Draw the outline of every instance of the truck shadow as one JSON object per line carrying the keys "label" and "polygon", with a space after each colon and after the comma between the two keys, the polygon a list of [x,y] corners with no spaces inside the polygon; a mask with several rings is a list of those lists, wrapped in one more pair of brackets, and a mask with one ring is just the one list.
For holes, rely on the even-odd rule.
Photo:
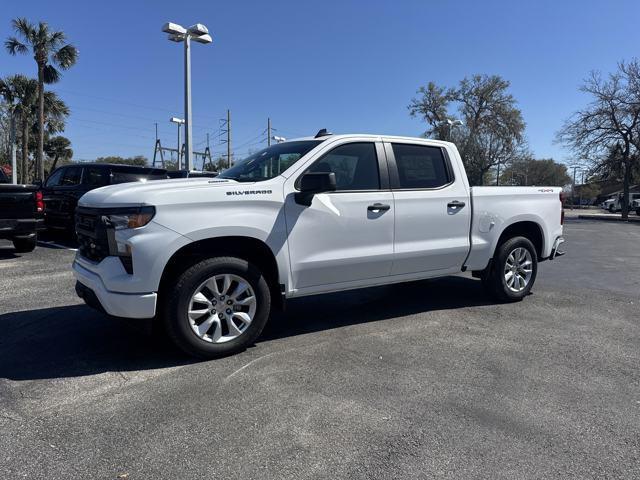
{"label": "truck shadow", "polygon": [[410,315],[435,311],[487,305],[495,303],[483,289],[480,281],[465,276],[452,276],[433,279],[319,295],[290,300],[287,304],[285,312],[275,315],[266,327],[260,340],[270,340],[365,323],[390,320]]}
{"label": "truck shadow", "polygon": [[13,246],[9,241],[0,239],[0,260],[20,258],[20,255],[16,254],[15,250]]}
{"label": "truck shadow", "polygon": [[[133,328],[132,321],[107,317],[83,305],[74,305],[0,315],[0,324],[3,334],[0,340],[0,377],[12,380],[27,380],[86,376],[107,372],[147,370],[184,365],[198,362],[185,356],[165,342],[160,341],[141,328]],[[432,311],[492,304],[478,281],[464,277],[445,277],[445,278],[309,297],[290,301],[286,312],[275,315],[257,343],[371,322],[393,321],[397,317]],[[380,329],[389,328],[387,324],[381,324]]]}

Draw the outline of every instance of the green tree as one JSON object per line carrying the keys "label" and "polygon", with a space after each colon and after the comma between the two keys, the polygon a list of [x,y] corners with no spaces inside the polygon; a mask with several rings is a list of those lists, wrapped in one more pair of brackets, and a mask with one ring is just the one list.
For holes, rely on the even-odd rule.
{"label": "green tree", "polygon": [[582,85],[581,91],[589,95],[591,100],[585,108],[576,112],[565,123],[557,135],[557,140],[569,146],[578,158],[591,159],[595,170],[607,168],[615,172],[619,167],[622,171],[623,185],[622,218],[627,220],[629,211],[629,189],[633,173],[640,161],[640,63],[635,59],[628,63],[620,62],[616,72],[604,77],[598,72],[592,72]]}
{"label": "green tree", "polygon": [[8,104],[15,121],[19,124],[21,149],[21,162],[19,170],[19,181],[26,184],[29,180],[28,175],[29,139],[29,127],[31,115],[37,98],[37,82],[23,75],[14,75],[0,80],[0,93]]}
{"label": "green tree", "polygon": [[52,160],[49,172],[52,172],[56,167],[59,160],[68,161],[73,157],[73,152],[70,140],[62,136],[54,136],[56,137],[49,138],[44,147],[46,155]]}
{"label": "green tree", "polygon": [[106,163],[119,164],[139,166],[147,166],[148,162],[147,158],[141,155],[131,157],[126,157],[114,156],[100,157],[96,159],[96,163]]}
{"label": "green tree", "polygon": [[523,186],[563,186],[571,183],[571,178],[568,173],[566,166],[556,162],[552,159],[535,159],[530,156],[526,156],[517,159],[512,162],[501,172],[500,184]]}
{"label": "green tree", "polygon": [[15,37],[9,37],[4,44],[8,52],[13,55],[20,54],[28,54],[30,49],[37,64],[38,80],[38,141],[36,161],[36,169],[38,178],[42,180],[44,176],[44,165],[43,161],[45,126],[45,97],[44,84],[56,83],[60,78],[60,72],[56,69],[56,65],[65,71],[76,63],[78,52],[74,46],[66,43],[66,37],[63,31],[51,30],[47,23],[41,21],[37,25],[30,23],[25,17],[12,20],[12,27],[18,36],[22,37],[22,41]]}
{"label": "green tree", "polygon": [[[426,135],[456,142],[472,185],[482,185],[489,173],[494,167],[508,163],[524,144],[524,135],[525,123],[512,95],[508,93],[509,82],[496,75],[474,75],[460,81],[456,88],[447,88],[439,86],[432,82],[418,90],[418,97],[413,99],[408,107],[411,115],[422,118],[429,126]],[[457,126],[452,120],[451,116],[457,116],[462,124]]]}

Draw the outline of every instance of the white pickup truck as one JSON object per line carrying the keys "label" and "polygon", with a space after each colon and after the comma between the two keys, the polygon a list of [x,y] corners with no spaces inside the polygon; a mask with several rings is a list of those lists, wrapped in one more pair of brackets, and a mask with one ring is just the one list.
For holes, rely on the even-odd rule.
{"label": "white pickup truck", "polygon": [[209,358],[236,352],[257,340],[273,308],[282,308],[288,298],[455,274],[470,270],[499,301],[518,301],[527,295],[535,282],[538,262],[561,254],[563,216],[560,187],[470,187],[458,151],[452,143],[415,138],[369,135],[331,135],[322,130],[316,136],[273,145],[246,158],[214,179],[184,179],[109,186],[90,191],[81,198],[75,219],[80,246],[73,264],[77,293],[89,304],[117,317],[157,319],[177,345],[192,355]]}

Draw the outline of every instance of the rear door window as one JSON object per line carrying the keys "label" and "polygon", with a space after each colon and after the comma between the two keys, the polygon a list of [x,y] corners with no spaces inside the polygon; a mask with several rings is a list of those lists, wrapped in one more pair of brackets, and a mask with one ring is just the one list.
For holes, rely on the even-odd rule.
{"label": "rear door window", "polygon": [[67,167],[62,177],[61,186],[75,186],[80,184],[82,175],[82,167]]}
{"label": "rear door window", "polygon": [[392,146],[399,177],[399,188],[408,189],[438,188],[448,184],[453,181],[441,148],[422,145],[401,144],[393,143]]}
{"label": "rear door window", "polygon": [[84,179],[83,183],[91,187],[99,187],[109,185],[110,181],[110,172],[108,168],[90,167],[85,167]]}
{"label": "rear door window", "polygon": [[112,167],[111,183],[113,184],[153,180],[167,179],[166,170],[146,168],[124,168]]}

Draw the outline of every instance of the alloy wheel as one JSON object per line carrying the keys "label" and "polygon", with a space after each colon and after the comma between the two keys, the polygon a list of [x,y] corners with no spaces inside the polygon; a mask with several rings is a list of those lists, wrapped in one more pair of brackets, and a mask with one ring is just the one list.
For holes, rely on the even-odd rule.
{"label": "alloy wheel", "polygon": [[197,288],[191,297],[188,308],[188,318],[192,331],[202,340],[212,343],[224,343],[236,339],[246,331],[253,320],[256,313],[257,303],[256,295],[248,281],[240,276],[233,274],[218,274],[207,279]]}
{"label": "alloy wheel", "polygon": [[533,264],[531,254],[527,248],[519,247],[511,251],[506,260],[504,270],[504,277],[507,287],[514,292],[521,292],[527,287],[531,279],[533,272]]}

